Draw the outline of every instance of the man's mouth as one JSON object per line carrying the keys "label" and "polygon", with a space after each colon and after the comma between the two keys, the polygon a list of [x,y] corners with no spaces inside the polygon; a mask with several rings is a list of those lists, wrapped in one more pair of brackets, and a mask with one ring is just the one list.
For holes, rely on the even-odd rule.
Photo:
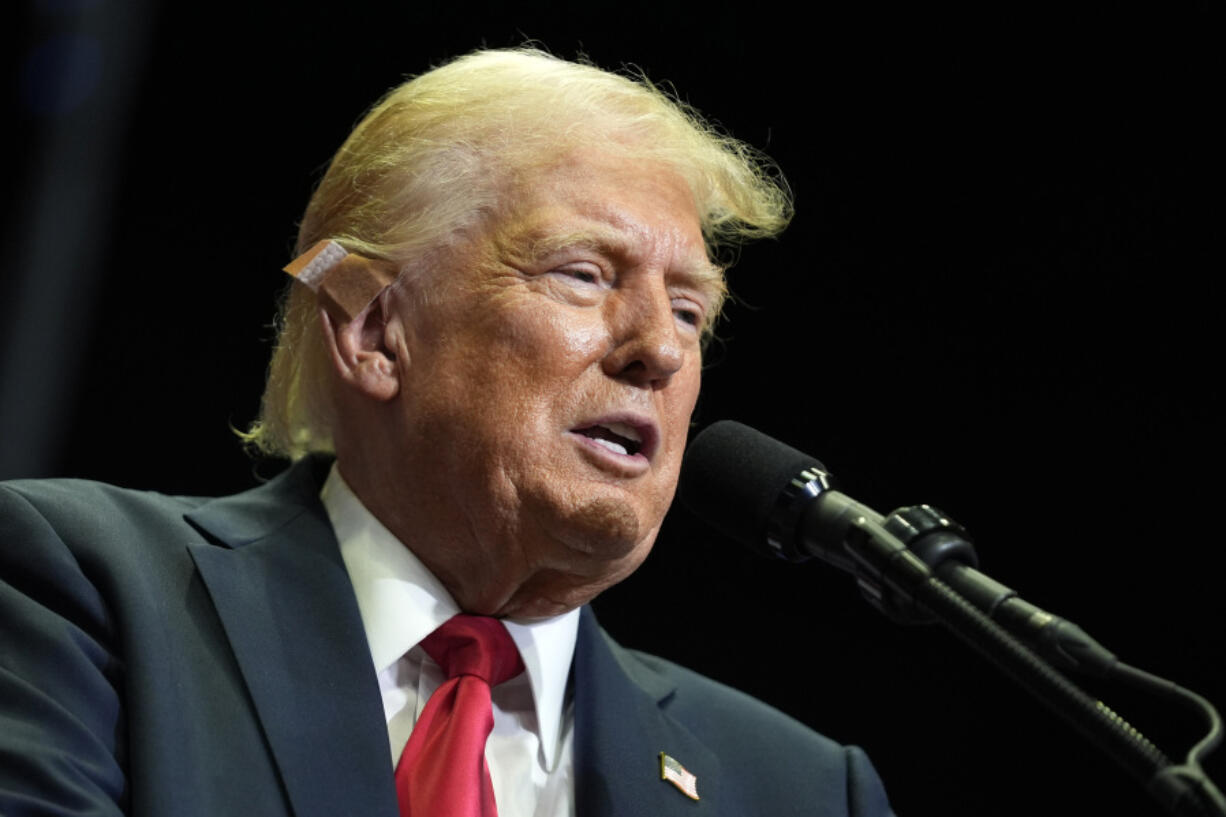
{"label": "man's mouth", "polygon": [[575,433],[585,436],[612,452],[624,456],[633,456],[641,452],[643,448],[643,438],[640,430],[626,423],[612,422],[604,424],[597,424],[583,428],[575,429]]}

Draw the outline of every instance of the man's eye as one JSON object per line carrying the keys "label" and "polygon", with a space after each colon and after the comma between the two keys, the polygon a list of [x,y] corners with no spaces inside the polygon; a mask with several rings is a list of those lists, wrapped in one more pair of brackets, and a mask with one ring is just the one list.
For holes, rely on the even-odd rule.
{"label": "man's eye", "polygon": [[696,308],[689,306],[678,306],[674,308],[674,313],[682,322],[695,327],[700,327],[703,322],[703,315],[701,311]]}
{"label": "man's eye", "polygon": [[580,282],[588,284],[599,284],[602,280],[600,271],[596,269],[588,267],[565,267],[557,270],[557,272]]}

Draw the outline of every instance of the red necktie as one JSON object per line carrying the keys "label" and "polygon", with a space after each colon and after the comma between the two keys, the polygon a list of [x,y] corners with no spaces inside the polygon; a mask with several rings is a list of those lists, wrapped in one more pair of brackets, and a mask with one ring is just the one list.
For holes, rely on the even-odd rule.
{"label": "red necktie", "polygon": [[461,614],[450,619],[420,643],[425,652],[438,663],[448,678],[429,698],[394,771],[401,817],[497,817],[489,769],[483,752],[493,724],[490,688],[518,675],[524,668],[516,646],[502,623],[493,618]]}

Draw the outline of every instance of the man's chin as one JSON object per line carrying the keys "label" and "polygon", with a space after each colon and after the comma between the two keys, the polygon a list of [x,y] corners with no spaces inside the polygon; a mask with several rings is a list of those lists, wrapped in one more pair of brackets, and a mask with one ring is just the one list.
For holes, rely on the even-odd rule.
{"label": "man's chin", "polygon": [[649,529],[641,520],[639,510],[630,502],[620,497],[598,497],[589,499],[557,515],[551,533],[571,552],[567,558],[577,556],[582,560],[593,560],[598,568],[600,562],[622,560],[644,545],[643,540]]}

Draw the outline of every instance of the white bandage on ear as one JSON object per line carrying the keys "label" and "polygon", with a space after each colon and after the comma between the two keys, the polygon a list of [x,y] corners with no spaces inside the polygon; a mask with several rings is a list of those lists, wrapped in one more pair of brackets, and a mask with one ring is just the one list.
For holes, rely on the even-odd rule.
{"label": "white bandage on ear", "polygon": [[309,250],[290,262],[283,270],[317,293],[326,274],[349,253],[335,240],[323,240],[312,246]]}
{"label": "white bandage on ear", "polygon": [[348,322],[368,306],[381,291],[395,280],[398,270],[392,262],[374,259],[348,252],[336,241],[326,239],[318,242],[282,269],[316,293],[321,302],[336,319]]}

